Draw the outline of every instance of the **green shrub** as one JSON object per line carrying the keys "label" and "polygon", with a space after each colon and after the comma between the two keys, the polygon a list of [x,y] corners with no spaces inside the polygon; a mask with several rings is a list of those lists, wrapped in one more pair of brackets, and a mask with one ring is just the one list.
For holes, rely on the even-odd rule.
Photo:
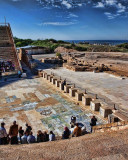
{"label": "green shrub", "polygon": [[61,53],[57,52],[56,54],[56,58],[57,56],[60,60],[62,57]]}

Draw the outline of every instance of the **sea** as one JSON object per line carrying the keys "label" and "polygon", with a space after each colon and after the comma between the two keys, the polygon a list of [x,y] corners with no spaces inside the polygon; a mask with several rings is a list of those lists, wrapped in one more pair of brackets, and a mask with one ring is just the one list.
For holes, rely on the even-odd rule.
{"label": "sea", "polygon": [[88,42],[90,44],[105,45],[103,44],[112,45],[117,45],[125,43],[128,43],[128,40],[65,40],[68,42],[73,43],[71,42],[77,43],[84,42]]}

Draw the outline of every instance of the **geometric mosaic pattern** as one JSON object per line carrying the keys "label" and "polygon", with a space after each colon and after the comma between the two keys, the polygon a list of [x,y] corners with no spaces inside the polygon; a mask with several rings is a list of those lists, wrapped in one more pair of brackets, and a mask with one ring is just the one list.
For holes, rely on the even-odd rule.
{"label": "geometric mosaic pattern", "polygon": [[[50,131],[50,130],[54,131],[57,135],[61,135],[65,126],[68,126],[70,129],[70,119],[72,115],[76,116],[77,118],[77,122],[80,122],[86,125],[88,131],[90,131],[90,117],[92,114],[90,111],[86,110],[82,111],[82,109],[78,106],[66,98],[62,97],[60,92],[55,91],[40,78],[36,79],[26,79],[18,81],[3,87],[1,87],[0,94],[1,97],[0,102],[0,121],[5,121],[7,130],[14,120],[17,120],[17,123],[25,129],[25,123],[29,123],[32,126],[35,136],[37,132],[40,128],[43,131],[47,130]],[[107,123],[101,119],[98,118],[98,124],[99,124]]]}

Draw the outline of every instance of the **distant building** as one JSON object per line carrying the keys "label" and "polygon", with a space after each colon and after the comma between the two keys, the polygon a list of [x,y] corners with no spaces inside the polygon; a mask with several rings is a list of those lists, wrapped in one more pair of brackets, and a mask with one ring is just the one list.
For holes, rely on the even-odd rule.
{"label": "distant building", "polygon": [[49,49],[45,47],[33,46],[23,46],[25,47],[21,47],[17,48],[18,52],[18,54],[20,49],[24,49],[25,50],[27,54],[33,55],[40,54],[45,54],[50,53],[50,50]]}

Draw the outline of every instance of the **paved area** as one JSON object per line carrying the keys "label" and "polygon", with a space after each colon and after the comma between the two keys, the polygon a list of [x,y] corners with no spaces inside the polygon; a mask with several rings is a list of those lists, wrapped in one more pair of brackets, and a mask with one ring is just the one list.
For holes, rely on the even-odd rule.
{"label": "paved area", "polygon": [[83,72],[76,72],[60,67],[62,68],[54,69],[49,69],[45,70],[46,72],[51,73],[51,70],[56,75],[61,76],[64,80],[65,78],[69,81],[70,81],[75,84],[79,87],[83,89],[87,89],[88,91],[92,93],[97,94],[105,99],[107,99],[107,102],[110,103],[110,106],[113,106],[113,103],[116,104],[123,109],[128,111],[128,78],[122,80],[122,78],[114,76],[110,74],[104,73]]}
{"label": "paved area", "polygon": [[[92,115],[91,111],[87,110],[83,110],[78,106],[72,102],[68,98],[61,95],[61,92],[55,90],[41,78],[35,78],[31,79],[25,79],[13,82],[9,84],[9,83],[0,88],[0,122],[5,121],[7,130],[14,120],[18,121],[19,126],[23,126],[23,129],[25,129],[25,123],[27,123],[32,126],[33,130],[33,132],[35,135],[40,128],[43,131],[47,130],[50,131],[50,130],[54,131],[57,135],[61,135],[63,130],[64,130],[64,126],[68,126],[69,128],[70,120],[71,116],[74,115],[77,117],[77,122],[81,122],[85,125],[86,125],[88,131],[90,131],[90,116],[93,116]],[[98,119],[98,124],[102,124],[107,122],[99,118]]]}
{"label": "paved area", "polygon": [[7,145],[9,146],[1,146],[0,149],[0,156],[1,160],[36,160],[34,159],[41,160],[127,160],[128,158],[128,130],[124,130],[124,131],[115,132],[111,133],[105,133],[91,134],[83,136],[77,138],[73,138],[69,140],[64,140],[52,142],[42,142],[44,143],[25,145],[13,146]]}

